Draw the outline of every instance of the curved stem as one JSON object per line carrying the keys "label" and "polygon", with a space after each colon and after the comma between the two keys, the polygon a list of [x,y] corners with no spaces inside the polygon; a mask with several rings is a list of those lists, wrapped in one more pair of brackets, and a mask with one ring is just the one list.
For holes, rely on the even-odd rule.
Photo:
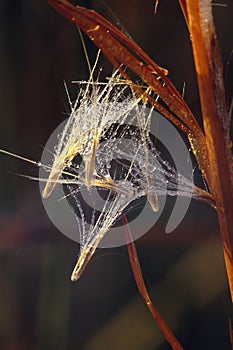
{"label": "curved stem", "polygon": [[173,350],[184,350],[174,335],[160,315],[154,306],[151,300],[144,282],[142,274],[141,268],[136,249],[135,245],[133,241],[131,233],[129,228],[127,219],[124,213],[122,213],[122,221],[124,226],[128,252],[131,265],[135,281],[138,289],[147,306],[156,322],[160,330],[169,344],[170,344]]}

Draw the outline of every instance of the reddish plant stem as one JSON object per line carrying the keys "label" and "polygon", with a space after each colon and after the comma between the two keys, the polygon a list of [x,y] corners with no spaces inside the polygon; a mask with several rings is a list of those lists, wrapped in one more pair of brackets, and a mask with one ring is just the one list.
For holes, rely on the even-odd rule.
{"label": "reddish plant stem", "polygon": [[227,115],[222,73],[222,65],[213,19],[210,1],[204,0],[186,0],[189,28],[191,36],[195,66],[197,76],[206,142],[210,167],[210,171],[206,172],[211,176],[207,179],[212,194],[215,200],[218,217],[222,239],[226,268],[228,277],[231,296],[233,301],[233,189],[231,180],[230,165],[230,156],[227,141],[229,137],[227,134],[228,126],[226,122]]}
{"label": "reddish plant stem", "polygon": [[177,350],[182,350],[182,347],[174,335],[153,305],[144,282],[142,274],[141,268],[136,249],[135,245],[133,241],[131,233],[129,228],[127,219],[124,213],[122,213],[122,221],[124,226],[128,252],[131,265],[135,281],[138,289],[147,306],[156,322],[160,330],[169,344],[171,345],[172,349]]}
{"label": "reddish plant stem", "polygon": [[185,19],[187,25],[188,27],[188,16],[187,9],[186,0],[178,0],[183,13],[183,15]]}
{"label": "reddish plant stem", "polygon": [[[166,113],[165,109],[158,103],[154,99],[154,104],[161,113],[165,113],[166,117],[170,118],[173,123],[187,134],[191,135],[205,144],[204,136],[201,129],[184,100],[161,68],[137,45],[127,36],[121,32],[109,22],[95,11],[73,5],[66,0],[48,0],[48,2],[58,10],[61,14],[87,34],[92,41],[98,46],[109,60],[129,82],[131,80],[122,67],[123,65],[140,77],[165,103],[171,113]],[[158,75],[162,80],[158,79]]]}

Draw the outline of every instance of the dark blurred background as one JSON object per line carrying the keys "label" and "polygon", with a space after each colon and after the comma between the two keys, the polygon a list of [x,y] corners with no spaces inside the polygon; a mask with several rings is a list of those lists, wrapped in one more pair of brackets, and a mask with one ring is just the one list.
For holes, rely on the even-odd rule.
{"label": "dark blurred background", "polygon": [[[0,350],[72,350],[77,349],[84,350],[142,350],[169,349],[138,293],[132,275],[126,247],[98,250],[79,282],[74,284],[70,283],[70,275],[79,250],[77,243],[73,242],[60,233],[49,220],[41,202],[38,183],[18,176],[17,173],[38,176],[38,169],[29,164],[0,154]],[[76,95],[76,88],[70,81],[89,78],[86,63],[77,30],[43,0],[1,0],[0,5],[0,147],[36,160],[40,159],[43,147],[51,133],[64,119],[69,110],[63,81],[66,81],[72,100]],[[166,235],[164,231],[168,210],[152,230],[136,242],[144,276],[154,304],[167,322],[186,350],[231,349],[227,322],[232,312],[215,210],[206,205],[192,201],[187,214],[179,227],[172,234]],[[168,69],[170,78],[180,92],[186,82],[185,99],[200,122],[200,110],[188,32],[177,1],[160,0],[157,16],[153,14],[153,0],[111,0],[105,3],[112,9],[122,25],[138,44],[160,65]],[[233,1],[225,0],[225,6],[214,5],[214,13],[225,70],[225,82],[230,94],[232,86],[232,68],[227,69],[227,64],[233,45]],[[83,0],[80,4],[106,12],[104,4]],[[96,48],[87,40],[87,47],[92,63],[95,57]],[[110,74],[112,67],[101,57],[105,75]]]}

